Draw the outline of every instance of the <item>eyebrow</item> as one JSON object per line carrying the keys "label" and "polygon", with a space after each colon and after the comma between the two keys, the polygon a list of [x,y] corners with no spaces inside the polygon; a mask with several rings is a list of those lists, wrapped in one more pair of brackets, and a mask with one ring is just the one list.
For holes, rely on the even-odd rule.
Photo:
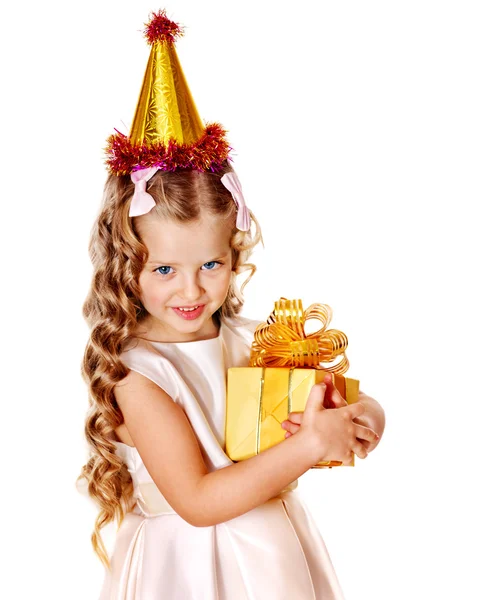
{"label": "eyebrow", "polygon": [[[152,260],[147,262],[149,263],[147,264],[153,265],[176,266],[182,266],[181,263],[176,262],[172,261],[164,261]],[[202,263],[200,264],[203,264],[207,262],[212,262],[220,260],[224,260],[227,256],[227,254],[226,254],[217,258],[213,258]]]}

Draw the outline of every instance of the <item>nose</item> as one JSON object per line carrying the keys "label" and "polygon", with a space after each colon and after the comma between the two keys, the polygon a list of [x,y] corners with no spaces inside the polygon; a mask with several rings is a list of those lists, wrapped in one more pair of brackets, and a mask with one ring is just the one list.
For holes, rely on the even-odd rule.
{"label": "nose", "polygon": [[183,278],[182,286],[180,291],[180,295],[185,303],[189,303],[196,302],[202,298],[204,291],[200,284],[199,275],[191,274],[185,274]]}

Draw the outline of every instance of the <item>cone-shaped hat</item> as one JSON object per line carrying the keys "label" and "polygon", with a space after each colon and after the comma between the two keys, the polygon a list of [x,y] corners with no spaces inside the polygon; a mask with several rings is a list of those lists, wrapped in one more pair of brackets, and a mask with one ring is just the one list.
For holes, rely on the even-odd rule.
{"label": "cone-shaped hat", "polygon": [[145,35],[152,47],[129,137],[117,132],[109,138],[106,150],[108,169],[116,175],[128,174],[132,171],[154,166],[167,171],[173,171],[177,169],[219,170],[223,163],[228,157],[230,148],[225,138],[225,132],[219,124],[215,123],[204,126],[200,118],[188,86],[174,47],[175,38],[182,35],[182,29],[168,18],[163,10],[153,14],[150,22],[146,24]]}

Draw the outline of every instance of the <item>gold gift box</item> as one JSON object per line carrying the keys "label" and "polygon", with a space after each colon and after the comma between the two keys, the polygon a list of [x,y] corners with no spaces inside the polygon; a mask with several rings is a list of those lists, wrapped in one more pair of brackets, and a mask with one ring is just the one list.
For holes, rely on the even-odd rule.
{"label": "gold gift box", "polygon": [[[228,369],[225,439],[226,454],[234,461],[245,460],[285,440],[285,431],[280,424],[288,418],[289,412],[303,412],[312,386],[324,380],[325,371],[309,368],[240,367]],[[332,374],[332,381],[348,404],[358,401],[359,381],[336,374]],[[314,468],[322,468],[342,465],[341,461],[320,461]],[[347,466],[354,466],[354,454],[352,460]]]}

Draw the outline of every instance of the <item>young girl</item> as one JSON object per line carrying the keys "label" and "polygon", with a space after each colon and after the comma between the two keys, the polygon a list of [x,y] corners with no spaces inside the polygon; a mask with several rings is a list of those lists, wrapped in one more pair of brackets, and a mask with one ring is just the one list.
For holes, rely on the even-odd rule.
{"label": "young girl", "polygon": [[[353,452],[362,459],[377,445],[384,425],[383,412],[378,403],[361,392],[360,402],[347,406],[327,375],[324,383],[313,387],[303,414],[290,414],[284,442],[248,460],[234,464],[224,452],[226,376],[228,367],[247,366],[256,322],[239,316],[244,302],[236,280],[238,274],[256,267],[246,262],[261,237],[259,225],[245,203],[238,180],[227,159],[228,146],[218,125],[199,128],[199,120],[172,45],[179,27],[159,11],[146,28],[153,49],[130,136],[112,135],[109,146],[109,170],[102,207],[93,230],[89,247],[95,275],[83,312],[91,328],[82,368],[89,387],[91,405],[85,428],[92,453],[82,472],[91,495],[101,506],[92,540],[95,550],[108,569],[100,599],[137,600],[231,600],[338,599],[343,597],[324,542],[296,488],[298,478],[322,459],[350,461]],[[110,562],[101,538],[100,529],[116,518],[120,524]],[[164,100],[154,92],[164,86],[178,91]],[[180,139],[169,117],[178,115]],[[322,407],[326,398],[337,408]]]}

